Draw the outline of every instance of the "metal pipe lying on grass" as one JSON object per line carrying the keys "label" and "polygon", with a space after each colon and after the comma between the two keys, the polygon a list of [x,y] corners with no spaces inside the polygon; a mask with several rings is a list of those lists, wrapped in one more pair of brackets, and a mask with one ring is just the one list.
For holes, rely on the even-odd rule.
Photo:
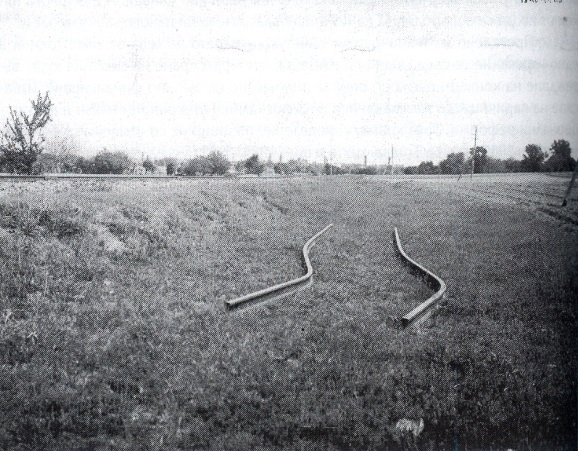
{"label": "metal pipe lying on grass", "polygon": [[435,294],[433,295],[410,312],[402,317],[402,324],[405,328],[413,323],[417,323],[423,321],[431,313],[431,309],[437,301],[442,298],[447,288],[445,282],[439,277],[410,258],[404,251],[401,244],[397,228],[395,228],[394,232],[396,244],[398,251],[402,257],[410,267],[422,275],[426,280],[428,284],[437,290]]}
{"label": "metal pipe lying on grass", "polygon": [[226,307],[230,309],[244,303],[269,294],[274,293],[289,287],[305,282],[310,279],[313,274],[313,269],[308,254],[309,248],[319,236],[325,232],[333,226],[333,224],[329,224],[329,225],[309,239],[305,244],[302,251],[307,270],[306,274],[300,277],[277,285],[254,292],[225,302]]}

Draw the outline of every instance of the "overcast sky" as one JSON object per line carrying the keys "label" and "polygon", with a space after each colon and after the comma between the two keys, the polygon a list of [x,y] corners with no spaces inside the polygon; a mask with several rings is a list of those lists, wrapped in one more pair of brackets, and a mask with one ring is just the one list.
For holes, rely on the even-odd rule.
{"label": "overcast sky", "polygon": [[335,163],[361,162],[366,154],[370,163],[386,163],[393,145],[395,163],[416,164],[423,160],[440,161],[450,152],[467,151],[474,141],[474,126],[478,125],[478,144],[486,147],[491,156],[521,158],[527,143],[536,143],[547,149],[554,139],[567,139],[578,155],[578,31],[576,25],[578,7],[574,1],[517,0],[435,1],[280,1],[43,1],[1,0],[0,5],[0,120],[9,116],[9,106],[27,110],[39,91],[49,91],[54,104],[52,120],[45,133],[48,138],[63,137],[74,140],[87,156],[103,149],[126,151],[134,157],[191,157],[217,148],[233,159],[245,158],[254,152],[274,160],[301,157],[318,162],[331,157]]}

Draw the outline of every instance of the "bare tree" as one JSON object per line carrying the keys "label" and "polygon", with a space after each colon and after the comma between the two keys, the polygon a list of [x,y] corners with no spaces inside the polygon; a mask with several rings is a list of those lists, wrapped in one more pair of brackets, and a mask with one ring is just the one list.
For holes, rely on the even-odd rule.
{"label": "bare tree", "polygon": [[10,106],[10,116],[7,120],[5,130],[2,132],[0,146],[1,153],[0,158],[0,164],[5,165],[10,172],[30,174],[33,169],[33,165],[37,158],[42,152],[43,148],[44,138],[37,133],[51,120],[50,115],[50,111],[52,104],[47,91],[44,97],[39,93],[36,101],[31,101],[33,109],[33,114],[29,115],[23,112],[17,112]]}

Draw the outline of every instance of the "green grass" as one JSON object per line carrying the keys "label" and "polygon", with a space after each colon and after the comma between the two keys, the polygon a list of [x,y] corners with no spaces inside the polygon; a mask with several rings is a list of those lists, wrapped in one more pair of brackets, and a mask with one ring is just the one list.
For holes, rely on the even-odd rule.
{"label": "green grass", "polygon": [[[576,441],[576,358],[575,354],[578,245],[574,226],[514,203],[482,201],[460,185],[427,180],[345,177],[271,180],[167,181],[67,181],[12,184],[0,192],[0,418],[0,448],[17,449],[66,448],[299,449],[450,449],[457,439],[461,449],[574,449]],[[313,285],[293,296],[227,313],[222,301],[301,275],[300,250],[307,239],[331,221],[336,226],[317,240],[310,253],[315,272]],[[432,293],[397,258],[391,234],[398,227],[406,253],[447,281],[448,295],[431,320],[415,331],[401,330],[399,318]],[[396,434],[393,427],[400,418],[424,419],[425,429],[414,443]],[[545,182],[537,178],[526,183],[540,189]]]}

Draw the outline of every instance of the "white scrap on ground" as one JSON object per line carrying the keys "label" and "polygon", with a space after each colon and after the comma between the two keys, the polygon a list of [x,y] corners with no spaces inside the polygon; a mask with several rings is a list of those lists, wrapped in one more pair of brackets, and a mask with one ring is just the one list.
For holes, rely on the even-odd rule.
{"label": "white scrap on ground", "polygon": [[418,421],[411,420],[403,418],[405,419],[401,419],[396,423],[395,430],[403,434],[410,432],[416,437],[420,435],[424,428],[424,422],[422,418]]}

